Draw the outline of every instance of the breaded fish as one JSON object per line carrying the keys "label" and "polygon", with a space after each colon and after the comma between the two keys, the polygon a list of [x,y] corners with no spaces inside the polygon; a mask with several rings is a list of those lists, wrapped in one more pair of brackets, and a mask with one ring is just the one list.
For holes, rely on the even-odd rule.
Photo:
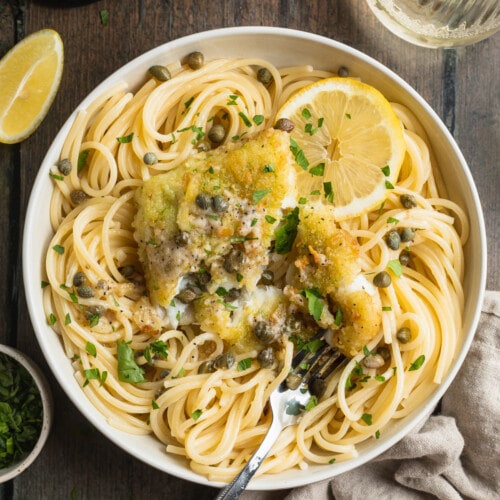
{"label": "breaded fish", "polygon": [[[152,303],[176,311],[177,320],[186,310],[185,302],[189,302],[188,293],[182,291],[191,289],[197,297],[195,313],[204,323],[211,314],[220,313],[220,304],[230,302],[226,296],[230,291],[233,296],[253,292],[268,264],[269,254],[275,230],[283,215],[283,209],[295,205],[295,173],[288,134],[271,128],[236,146],[223,147],[193,156],[177,169],[148,179],[135,195],[138,208],[134,223],[139,249],[139,256],[144,268],[146,281]],[[216,321],[214,316],[214,323],[221,338],[234,338],[238,329],[224,332],[224,322]]]}

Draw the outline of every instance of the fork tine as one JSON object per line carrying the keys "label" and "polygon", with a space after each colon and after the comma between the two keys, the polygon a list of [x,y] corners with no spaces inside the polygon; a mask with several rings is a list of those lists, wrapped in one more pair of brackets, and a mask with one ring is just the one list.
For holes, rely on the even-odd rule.
{"label": "fork tine", "polygon": [[295,390],[302,384],[308,384],[310,380],[327,377],[336,367],[336,363],[342,356],[336,347],[332,346],[326,341],[325,336],[327,330],[320,330],[311,340],[307,345],[316,340],[322,340],[323,342],[318,348],[313,351],[303,347],[294,357],[292,361],[292,370],[282,384],[282,390],[290,389]]}

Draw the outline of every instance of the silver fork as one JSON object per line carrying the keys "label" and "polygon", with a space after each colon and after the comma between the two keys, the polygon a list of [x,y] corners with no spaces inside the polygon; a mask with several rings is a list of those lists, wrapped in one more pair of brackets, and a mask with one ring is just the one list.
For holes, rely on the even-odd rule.
{"label": "silver fork", "polygon": [[322,330],[295,355],[292,361],[292,369],[285,380],[271,393],[269,400],[272,413],[272,422],[263,440],[244,468],[240,472],[225,488],[221,490],[215,500],[237,500],[258,469],[285,427],[296,424],[300,421],[304,409],[311,399],[312,394],[319,397],[326,386],[325,378],[346,361],[336,348],[328,344],[325,339],[326,330]]}

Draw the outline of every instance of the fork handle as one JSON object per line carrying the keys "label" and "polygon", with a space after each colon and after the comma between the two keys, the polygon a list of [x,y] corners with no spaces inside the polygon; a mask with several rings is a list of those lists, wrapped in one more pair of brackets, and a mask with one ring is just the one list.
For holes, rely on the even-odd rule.
{"label": "fork handle", "polygon": [[271,425],[263,440],[244,468],[240,472],[225,488],[221,490],[215,500],[235,500],[239,498],[241,494],[245,489],[251,479],[254,475],[276,441],[282,431],[283,427],[277,418],[273,418]]}

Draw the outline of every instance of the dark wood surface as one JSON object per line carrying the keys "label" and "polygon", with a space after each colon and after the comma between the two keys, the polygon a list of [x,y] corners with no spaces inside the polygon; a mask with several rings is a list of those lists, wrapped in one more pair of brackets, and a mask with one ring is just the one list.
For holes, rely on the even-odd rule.
{"label": "dark wood surface", "polygon": [[[201,0],[102,0],[95,2],[58,1],[0,0],[0,56],[26,35],[43,28],[53,28],[61,34],[65,47],[65,68],[60,90],[48,115],[37,131],[20,145],[0,145],[0,277],[0,342],[19,347],[37,361],[46,373],[52,386],[55,400],[55,422],[47,444],[38,460],[15,481],[0,485],[0,499],[173,499],[213,499],[216,490],[177,479],[147,466],[108,441],[81,416],[52,377],[38,346],[30,323],[23,293],[21,261],[22,231],[26,207],[33,182],[45,153],[59,128],[82,99],[105,77],[137,55],[162,43],[196,32],[228,26],[261,25],[288,27],[316,33],[335,39],[363,51],[392,69],[413,86],[432,106],[453,134],[469,165],[481,198],[487,226],[489,263],[487,288],[500,289],[500,201],[499,128],[500,34],[470,47],[447,50],[435,50],[416,47],[397,38],[382,27],[362,0],[228,0],[221,2]],[[109,12],[109,24],[101,24],[100,12],[103,8]],[[272,498],[283,496],[274,492]]]}

